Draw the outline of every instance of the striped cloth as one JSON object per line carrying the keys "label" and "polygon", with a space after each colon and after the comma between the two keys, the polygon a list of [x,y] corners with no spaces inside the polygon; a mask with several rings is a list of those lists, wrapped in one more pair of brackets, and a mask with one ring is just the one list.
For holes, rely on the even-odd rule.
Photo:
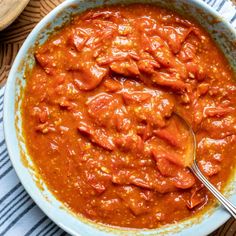
{"label": "striped cloth", "polygon": [[[11,164],[7,151],[4,139],[3,128],[3,101],[4,87],[0,91],[0,236],[14,236],[18,235],[23,236],[57,236],[68,235],[56,225],[38,208],[24,189],[19,180]],[[221,13],[222,16],[236,27],[236,9],[229,0],[203,0],[216,10]]]}

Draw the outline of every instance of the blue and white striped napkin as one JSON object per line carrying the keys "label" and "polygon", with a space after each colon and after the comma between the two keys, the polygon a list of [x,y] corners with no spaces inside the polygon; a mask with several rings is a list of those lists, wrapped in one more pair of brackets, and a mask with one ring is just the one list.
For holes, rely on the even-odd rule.
{"label": "blue and white striped napkin", "polygon": [[[3,101],[4,87],[0,91],[0,236],[62,236],[67,234],[50,220],[35,204],[26,192],[20,182],[11,164],[7,151],[4,138],[3,129]],[[236,28],[236,9],[229,0],[203,0],[217,11]]]}

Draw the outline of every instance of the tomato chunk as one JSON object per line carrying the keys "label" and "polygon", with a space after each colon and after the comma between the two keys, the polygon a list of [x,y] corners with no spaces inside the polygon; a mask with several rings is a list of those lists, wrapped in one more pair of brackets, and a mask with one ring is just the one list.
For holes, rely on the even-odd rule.
{"label": "tomato chunk", "polygon": [[78,130],[82,133],[88,135],[92,142],[105,149],[110,151],[114,149],[115,147],[114,143],[113,142],[112,137],[109,137],[106,132],[105,130],[101,129],[94,129],[93,127],[86,123],[82,121],[78,123]]}
{"label": "tomato chunk", "polygon": [[80,89],[83,90],[91,90],[95,88],[100,84],[102,80],[107,74],[108,70],[105,68],[99,67],[96,63],[90,62],[86,62],[81,64],[81,69],[78,70],[80,71],[73,71],[72,73],[75,85]]}

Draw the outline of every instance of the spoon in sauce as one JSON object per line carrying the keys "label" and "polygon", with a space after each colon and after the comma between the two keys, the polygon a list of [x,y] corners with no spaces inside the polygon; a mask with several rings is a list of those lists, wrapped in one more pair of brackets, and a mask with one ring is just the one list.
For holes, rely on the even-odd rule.
{"label": "spoon in sauce", "polygon": [[189,143],[188,147],[186,151],[185,160],[185,166],[189,168],[192,172],[204,185],[218,200],[231,214],[236,220],[236,207],[219,192],[209,181],[202,173],[201,171],[198,167],[196,159],[196,154],[197,146],[196,137],[194,132],[191,126],[182,116],[175,112],[174,114],[181,122],[189,132],[190,134],[189,139]]}

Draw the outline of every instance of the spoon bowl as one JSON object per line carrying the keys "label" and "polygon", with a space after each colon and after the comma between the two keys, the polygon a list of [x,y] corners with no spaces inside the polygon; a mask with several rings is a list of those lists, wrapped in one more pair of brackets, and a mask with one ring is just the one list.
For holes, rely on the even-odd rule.
{"label": "spoon bowl", "polygon": [[178,118],[185,127],[188,130],[191,137],[190,138],[192,141],[190,146],[187,150],[187,154],[186,157],[185,166],[189,168],[191,171],[204,185],[214,196],[231,214],[236,220],[236,207],[218,191],[202,173],[197,164],[197,154],[196,156],[197,149],[197,145],[196,136],[191,126],[188,121],[184,119],[181,115],[175,112],[174,115],[178,117]]}

